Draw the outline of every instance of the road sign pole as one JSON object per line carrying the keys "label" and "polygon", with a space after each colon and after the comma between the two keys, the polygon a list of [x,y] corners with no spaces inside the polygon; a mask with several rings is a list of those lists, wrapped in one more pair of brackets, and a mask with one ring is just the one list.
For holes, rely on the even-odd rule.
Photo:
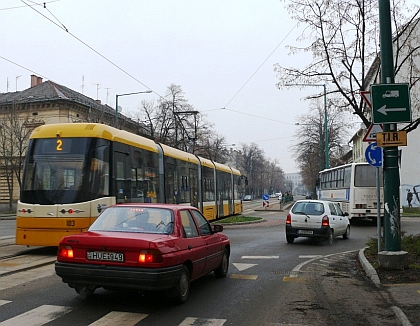
{"label": "road sign pole", "polygon": [[376,167],[376,184],[377,204],[377,230],[378,240],[377,244],[378,248],[378,252],[382,251],[381,250],[381,209],[380,190],[380,178],[379,167]]}
{"label": "road sign pole", "polygon": [[[384,173],[384,199],[385,215],[384,224],[385,246],[385,251],[401,251],[400,212],[400,190],[399,177],[398,154],[398,147],[393,147],[387,147],[383,149],[383,157],[384,163],[383,167]],[[381,84],[390,84],[394,83],[395,77],[394,73],[391,25],[390,4],[390,0],[379,0],[379,16],[380,38],[381,49],[380,53],[381,65]],[[396,131],[398,126],[394,123],[389,124],[384,124],[384,131]]]}

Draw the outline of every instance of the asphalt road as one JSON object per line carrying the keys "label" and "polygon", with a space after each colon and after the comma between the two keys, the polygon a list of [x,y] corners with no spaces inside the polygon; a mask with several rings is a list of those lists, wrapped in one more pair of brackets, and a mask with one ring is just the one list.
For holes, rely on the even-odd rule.
{"label": "asphalt road", "polygon": [[[228,277],[216,280],[212,274],[192,283],[190,297],[185,304],[177,306],[161,295],[144,296],[140,294],[97,290],[94,296],[84,300],[58,278],[51,263],[45,263],[45,259],[53,261],[55,256],[54,247],[42,252],[32,252],[21,246],[6,245],[11,236],[2,236],[0,244],[2,253],[6,247],[11,252],[19,250],[27,255],[0,261],[0,271],[26,265],[27,269],[19,272],[0,274],[0,326],[9,325],[113,325],[117,324],[126,325],[236,325],[240,326],[257,325],[398,325],[398,321],[389,307],[393,304],[387,296],[373,285],[356,266],[355,253],[364,246],[369,237],[375,236],[376,226],[367,221],[353,222],[349,241],[337,237],[332,246],[303,239],[296,239],[293,244],[286,244],[284,229],[285,211],[254,211],[253,204],[259,206],[258,202],[250,203],[245,206],[245,215],[264,216],[266,222],[253,225],[231,226],[226,227],[224,233],[230,237],[232,248]],[[410,228],[413,233],[420,233],[420,220],[410,220],[402,221],[403,228]],[[37,268],[29,268],[28,261],[35,263],[44,262],[44,266]]]}

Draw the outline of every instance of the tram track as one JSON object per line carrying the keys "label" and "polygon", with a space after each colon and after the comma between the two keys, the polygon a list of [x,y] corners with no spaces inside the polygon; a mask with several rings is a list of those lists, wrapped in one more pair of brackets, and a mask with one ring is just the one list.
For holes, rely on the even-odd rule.
{"label": "tram track", "polygon": [[37,268],[54,263],[56,259],[56,247],[40,247],[28,248],[14,244],[14,237],[0,238],[0,277],[2,277]]}

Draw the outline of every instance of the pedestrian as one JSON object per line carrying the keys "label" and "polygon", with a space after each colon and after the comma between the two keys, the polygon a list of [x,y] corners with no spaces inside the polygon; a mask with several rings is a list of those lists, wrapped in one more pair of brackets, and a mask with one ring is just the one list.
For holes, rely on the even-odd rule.
{"label": "pedestrian", "polygon": [[407,197],[408,207],[412,207],[412,206],[411,202],[413,198],[413,194],[410,189],[409,189],[407,193]]}

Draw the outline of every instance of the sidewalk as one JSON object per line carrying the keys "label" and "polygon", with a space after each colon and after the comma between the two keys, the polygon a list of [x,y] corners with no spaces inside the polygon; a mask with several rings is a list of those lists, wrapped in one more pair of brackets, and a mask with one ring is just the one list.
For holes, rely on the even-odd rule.
{"label": "sidewalk", "polygon": [[382,284],[376,271],[366,258],[364,254],[365,249],[361,249],[358,256],[361,264],[368,276],[376,286],[388,293],[395,304],[391,308],[400,321],[403,326],[408,326],[417,325],[420,320],[420,283],[390,284]]}
{"label": "sidewalk", "polygon": [[290,207],[294,204],[294,201],[285,203],[280,204],[277,199],[274,203],[274,199],[273,202],[269,202],[269,205],[267,206],[263,206],[261,202],[261,204],[260,208],[254,209],[256,211],[288,211]]}

